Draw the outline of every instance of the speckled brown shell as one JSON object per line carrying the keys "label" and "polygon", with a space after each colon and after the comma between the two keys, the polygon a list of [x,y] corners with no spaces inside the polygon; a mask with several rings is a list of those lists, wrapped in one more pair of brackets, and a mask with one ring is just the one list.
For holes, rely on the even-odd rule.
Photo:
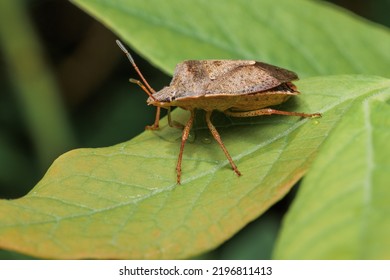
{"label": "speckled brown shell", "polygon": [[260,62],[248,60],[188,60],[177,65],[170,85],[152,95],[160,102],[169,102],[180,99],[223,95],[223,96],[242,95],[265,91],[276,87],[282,84],[298,79],[298,77],[294,72],[275,66]]}

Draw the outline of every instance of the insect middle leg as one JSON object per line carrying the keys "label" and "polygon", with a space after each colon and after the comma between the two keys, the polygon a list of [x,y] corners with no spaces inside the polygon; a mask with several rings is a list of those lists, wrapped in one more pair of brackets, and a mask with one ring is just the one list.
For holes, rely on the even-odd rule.
{"label": "insect middle leg", "polygon": [[194,119],[195,115],[195,111],[193,109],[191,112],[191,115],[185,126],[183,130],[181,145],[176,168],[177,174],[177,183],[180,184],[181,180],[181,167],[182,159],[184,148],[184,146],[189,136],[190,130],[193,124]]}
{"label": "insect middle leg", "polygon": [[257,110],[249,111],[242,111],[244,112],[238,111],[234,111],[228,110],[224,111],[224,114],[234,117],[251,117],[263,115],[271,115],[275,114],[282,115],[296,116],[305,117],[321,117],[321,113],[311,113],[313,114],[307,113],[295,112],[283,111],[269,108],[266,108]]}
{"label": "insect middle leg", "polygon": [[210,118],[212,113],[212,111],[206,111],[206,122],[208,126],[208,127],[212,134],[214,138],[218,143],[222,149],[225,154],[225,155],[229,161],[230,164],[235,173],[239,176],[241,176],[241,174],[231,157],[228,151],[222,141],[220,136],[218,132],[214,126],[211,122]]}
{"label": "insect middle leg", "polygon": [[174,120],[172,120],[171,115],[171,107],[168,107],[168,114],[167,112],[168,120],[168,125],[171,127],[175,128],[184,129],[185,126],[182,124]]}

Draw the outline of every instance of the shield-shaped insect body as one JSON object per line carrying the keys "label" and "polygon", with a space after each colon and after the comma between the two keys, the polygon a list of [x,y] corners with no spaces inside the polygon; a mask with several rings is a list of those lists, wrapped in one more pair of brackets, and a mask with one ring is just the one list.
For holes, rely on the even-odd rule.
{"label": "shield-shaped insect body", "polygon": [[132,79],[129,80],[139,85],[149,96],[147,103],[157,107],[156,117],[153,125],[145,127],[150,130],[159,128],[160,108],[168,108],[168,121],[171,126],[181,126],[170,120],[170,107],[175,106],[191,111],[191,116],[185,125],[183,131],[180,150],[176,167],[177,175],[177,183],[181,183],[181,166],[184,147],[194,120],[196,108],[206,111],[205,118],[211,133],[222,149],[235,173],[240,176],[241,174],[222,141],[220,136],[210,119],[213,110],[217,110],[233,117],[249,117],[274,114],[307,117],[320,117],[319,113],[311,114],[276,110],[268,107],[283,103],[292,96],[300,93],[292,82],[298,79],[297,73],[265,63],[251,60],[189,60],[182,62],[177,65],[170,85],[156,92],[147,82],[139,70],[130,54],[117,39],[117,43],[127,56],[143,82]]}

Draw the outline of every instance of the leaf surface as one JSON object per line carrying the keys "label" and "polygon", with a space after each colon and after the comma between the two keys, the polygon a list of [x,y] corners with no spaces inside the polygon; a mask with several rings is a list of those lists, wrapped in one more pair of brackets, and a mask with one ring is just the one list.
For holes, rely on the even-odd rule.
{"label": "leaf surface", "polygon": [[[106,148],[75,150],[65,154],[56,160],[43,178],[28,195],[20,199],[0,201],[0,247],[44,258],[132,258],[137,259],[176,258],[186,258],[216,247],[284,196],[295,182],[305,173],[316,155],[318,149],[330,132],[342,119],[351,104],[366,99],[389,86],[389,80],[375,77],[353,76],[335,76],[326,78],[313,78],[297,83],[303,94],[285,103],[280,109],[310,112],[320,111],[324,117],[320,119],[301,119],[283,116],[269,116],[246,119],[227,119],[217,114],[214,121],[222,137],[243,175],[240,179],[233,173],[226,159],[216,143],[204,140],[209,136],[206,130],[195,130],[196,138],[193,143],[187,143],[183,161],[183,186],[175,185],[175,168],[180,142],[180,131],[169,127],[164,120],[160,131],[147,131],[130,141]],[[174,118],[184,123],[188,115],[180,110],[175,110]]]}
{"label": "leaf surface", "polygon": [[301,77],[321,75],[357,73],[390,76],[388,64],[390,60],[390,32],[385,27],[372,23],[335,6],[319,1],[297,0],[277,0],[242,1],[230,0],[198,0],[190,1],[172,0],[162,3],[158,0],[119,0],[115,1],[95,0],[73,0],[73,2],[90,13],[114,31],[137,51],[165,72],[172,73],[176,64],[186,59],[252,59],[266,62],[295,70]]}
{"label": "leaf surface", "polygon": [[390,136],[390,87],[376,90],[370,90],[370,96],[363,96],[354,100],[346,107],[342,118],[322,148],[320,153],[300,189],[297,197],[285,220],[275,253],[275,258],[290,259],[390,259],[390,179],[389,175],[390,165],[390,148],[389,144]]}

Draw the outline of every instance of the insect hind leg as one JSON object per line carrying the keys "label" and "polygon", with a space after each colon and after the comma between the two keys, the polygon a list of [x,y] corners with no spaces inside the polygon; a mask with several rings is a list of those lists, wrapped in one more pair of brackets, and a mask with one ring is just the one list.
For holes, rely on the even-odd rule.
{"label": "insect hind leg", "polygon": [[312,114],[308,113],[294,112],[284,111],[268,108],[262,108],[264,109],[260,109],[251,111],[234,111],[228,110],[224,111],[224,114],[234,117],[252,117],[264,115],[274,115],[272,114],[283,115],[295,116],[306,117],[321,117],[321,113],[314,113]]}

